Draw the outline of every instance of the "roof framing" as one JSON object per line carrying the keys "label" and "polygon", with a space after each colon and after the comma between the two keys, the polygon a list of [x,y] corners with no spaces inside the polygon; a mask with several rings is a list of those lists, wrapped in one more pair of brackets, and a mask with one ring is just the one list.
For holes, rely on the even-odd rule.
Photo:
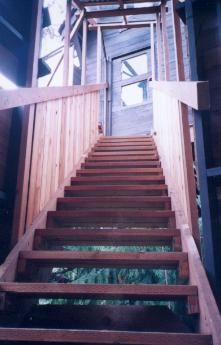
{"label": "roof framing", "polygon": [[152,7],[148,7],[134,8],[121,9],[105,10],[101,10],[86,12],[86,18],[96,18],[109,17],[122,16],[133,15],[152,14],[159,13],[160,11],[160,6],[156,6]]}

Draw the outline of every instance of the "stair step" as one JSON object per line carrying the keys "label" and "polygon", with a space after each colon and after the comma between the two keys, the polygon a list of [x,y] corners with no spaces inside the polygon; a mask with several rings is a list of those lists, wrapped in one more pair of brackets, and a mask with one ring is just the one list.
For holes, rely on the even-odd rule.
{"label": "stair step", "polygon": [[82,284],[60,283],[0,283],[1,293],[14,294],[18,297],[45,298],[73,298],[82,299],[80,298],[89,299],[119,299],[117,300],[126,299],[142,300],[163,301],[165,300],[170,301],[189,298],[190,296],[192,300],[198,298],[198,290],[196,286],[184,285],[155,285],[141,284],[137,285],[131,284]]}
{"label": "stair step", "polygon": [[175,212],[168,210],[112,210],[108,209],[94,210],[76,210],[72,211],[68,210],[63,211],[49,211],[47,215],[47,227],[66,226],[76,226],[82,224],[88,224],[89,226],[94,224],[98,224],[101,226],[109,225],[114,226],[126,224],[129,226],[135,225],[138,226],[145,224],[146,227],[171,228],[175,228]]}
{"label": "stair step", "polygon": [[118,184],[122,185],[123,184],[140,184],[144,185],[149,184],[155,184],[153,183],[160,184],[158,183],[164,184],[165,180],[164,176],[160,175],[156,176],[94,176],[72,177],[71,180],[71,185],[84,185],[95,184],[99,185],[103,184],[106,185],[110,184],[114,185]]}
{"label": "stair step", "polygon": [[157,152],[156,150],[152,151],[145,150],[139,151],[126,151],[126,152],[122,150],[123,151],[111,152],[99,152],[93,151],[90,153],[89,153],[88,157],[101,157],[106,156],[104,157],[113,156],[120,156],[125,155],[130,156],[138,156],[139,158],[140,154],[142,157],[143,155],[150,156],[156,156],[157,158]]}
{"label": "stair step", "polygon": [[156,149],[156,148],[155,144],[151,143],[141,143],[137,142],[131,143],[128,144],[124,142],[122,143],[102,143],[98,142],[94,147],[93,149],[96,150],[102,150],[113,151],[117,150],[117,151],[122,149],[123,150],[131,150],[131,148],[134,148],[134,150],[141,149],[148,149],[146,150],[152,149]]}
{"label": "stair step", "polygon": [[117,331],[93,330],[56,329],[20,328],[0,328],[0,341],[9,341],[36,342],[64,343],[91,344],[110,344],[114,345],[118,344],[143,345],[192,345],[212,345],[212,337],[208,335],[181,333],[169,333],[161,332],[163,333]]}
{"label": "stair step", "polygon": [[38,229],[35,231],[34,248],[37,249],[41,248],[45,242],[50,244],[51,243],[63,245],[92,245],[99,246],[97,245],[108,246],[108,245],[115,246],[172,246],[174,251],[181,251],[181,244],[180,231],[175,229],[168,230],[162,229],[119,229],[81,229],[59,228],[50,228],[48,229]]}
{"label": "stair step", "polygon": [[158,185],[93,185],[83,186],[85,185],[79,186],[65,186],[65,196],[81,196],[85,195],[87,196],[96,195],[115,196],[113,195],[124,196],[130,195],[133,196],[158,195],[167,195],[167,185],[160,184]]}
{"label": "stair step", "polygon": [[122,168],[124,169],[129,168],[133,168],[137,169],[142,168],[153,168],[160,167],[160,162],[156,160],[152,161],[148,160],[149,161],[133,161],[129,162],[125,161],[121,162],[122,161],[116,161],[113,166],[113,163],[111,162],[93,162],[89,161],[89,162],[82,163],[81,167],[83,168],[92,169],[96,168],[96,169],[100,168],[104,169],[108,169],[113,168],[113,169],[118,168]]}
{"label": "stair step", "polygon": [[115,175],[120,176],[134,176],[134,177],[139,175],[146,176],[144,177],[151,175],[151,176],[156,175],[157,176],[162,175],[163,171],[161,168],[116,168],[112,167],[114,168],[109,168],[103,169],[105,168],[95,169],[83,169],[77,170],[77,176],[83,176],[87,175],[92,176],[103,176],[107,175],[111,176]]}
{"label": "stair step", "polygon": [[158,269],[176,269],[177,271],[179,281],[187,281],[189,273],[188,264],[188,257],[187,253],[181,252],[115,252],[93,251],[94,252],[81,251],[21,251],[19,256],[18,269],[18,273],[25,273],[27,264],[32,264],[32,273],[33,271],[33,265],[51,267],[69,267],[96,268],[100,267],[105,268],[135,268]]}
{"label": "stair step", "polygon": [[66,210],[88,208],[94,209],[99,208],[123,208],[142,209],[140,208],[147,209],[170,209],[171,202],[170,197],[164,196],[136,196],[136,202],[129,196],[101,196],[89,197],[85,196],[83,197],[66,197],[57,199],[57,210]]}
{"label": "stair step", "polygon": [[118,161],[120,162],[125,161],[131,161],[129,162],[136,161],[152,161],[157,160],[158,162],[158,155],[149,155],[145,154],[141,155],[135,155],[137,154],[132,155],[124,154],[126,155],[122,155],[102,156],[91,156],[89,155],[85,160],[85,162],[93,161],[97,162],[102,161],[109,161],[113,162]]}
{"label": "stair step", "polygon": [[128,146],[115,146],[111,147],[111,146],[106,147],[106,146],[97,145],[93,148],[92,152],[102,152],[106,153],[122,151],[122,152],[133,151],[142,151],[148,152],[148,151],[152,152],[156,152],[156,147],[152,146],[154,145],[148,146],[143,146],[139,145],[132,146],[134,145]]}

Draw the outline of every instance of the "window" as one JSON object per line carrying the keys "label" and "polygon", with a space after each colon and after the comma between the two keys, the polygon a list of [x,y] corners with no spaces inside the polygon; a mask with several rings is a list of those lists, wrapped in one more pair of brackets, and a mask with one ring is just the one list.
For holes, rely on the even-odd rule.
{"label": "window", "polygon": [[122,80],[123,80],[140,75],[146,73],[147,73],[147,54],[145,53],[140,55],[139,55],[122,61],[121,68],[121,72]]}
{"label": "window", "polygon": [[123,107],[136,105],[141,104],[147,100],[147,82],[148,74],[147,76],[148,68],[148,51],[143,51],[142,53],[132,56],[126,59],[122,59],[121,64],[121,104]]}

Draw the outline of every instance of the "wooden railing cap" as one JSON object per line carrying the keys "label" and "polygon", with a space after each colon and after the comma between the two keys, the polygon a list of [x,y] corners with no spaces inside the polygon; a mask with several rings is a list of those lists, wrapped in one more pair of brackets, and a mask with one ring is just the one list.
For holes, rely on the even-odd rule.
{"label": "wooden railing cap", "polygon": [[210,103],[209,82],[207,81],[154,81],[150,83],[150,87],[168,95],[191,107],[196,110],[202,111],[210,109]]}
{"label": "wooden railing cap", "polygon": [[101,83],[99,84],[92,84],[81,86],[54,87],[28,88],[20,88],[13,90],[0,90],[0,110],[9,109],[13,108],[47,101],[52,100],[74,96],[102,90],[108,87],[108,83]]}

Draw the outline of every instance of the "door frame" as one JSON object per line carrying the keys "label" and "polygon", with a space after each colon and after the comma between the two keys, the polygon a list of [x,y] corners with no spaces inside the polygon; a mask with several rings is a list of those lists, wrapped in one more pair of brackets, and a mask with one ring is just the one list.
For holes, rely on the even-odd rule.
{"label": "door frame", "polygon": [[[151,49],[150,43],[149,45],[145,44],[143,47],[138,49],[139,50],[132,51],[119,55],[112,55],[107,58],[107,82],[109,86],[107,92],[107,102],[106,123],[106,128],[105,135],[110,136],[112,135],[112,96],[113,84],[112,86],[113,78],[113,61],[117,59],[121,59],[122,60],[129,56],[131,57],[139,55],[143,51],[147,51]],[[148,78],[148,74],[147,72],[147,76]],[[127,85],[127,83],[124,84]]]}

